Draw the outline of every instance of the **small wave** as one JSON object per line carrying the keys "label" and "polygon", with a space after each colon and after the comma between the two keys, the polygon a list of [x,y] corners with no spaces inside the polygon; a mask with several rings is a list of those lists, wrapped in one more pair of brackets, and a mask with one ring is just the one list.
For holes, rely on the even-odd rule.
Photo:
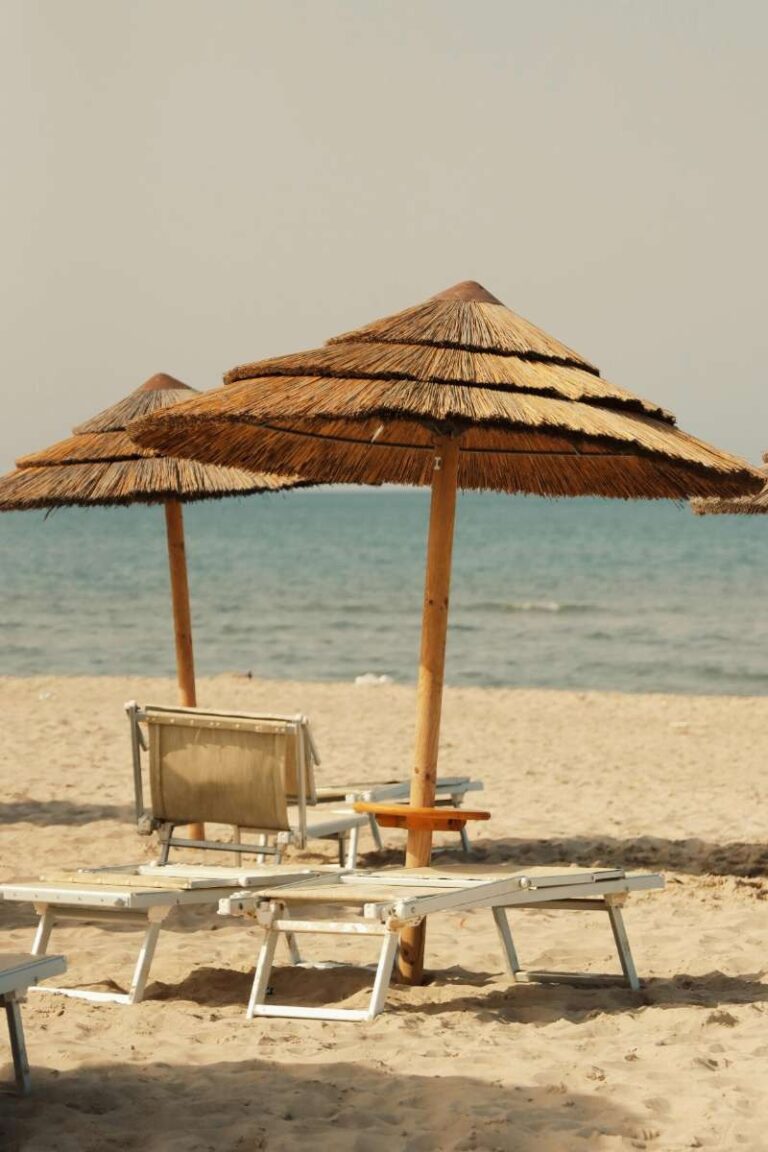
{"label": "small wave", "polygon": [[588,612],[592,610],[592,605],[573,603],[564,603],[553,600],[524,600],[522,601],[486,601],[464,606],[464,611],[487,612],[492,612],[508,614],[521,613],[567,613]]}

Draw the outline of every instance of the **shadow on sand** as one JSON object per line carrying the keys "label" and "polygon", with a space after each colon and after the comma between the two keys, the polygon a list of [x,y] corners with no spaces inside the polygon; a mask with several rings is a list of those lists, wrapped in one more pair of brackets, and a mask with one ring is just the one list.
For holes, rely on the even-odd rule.
{"label": "shadow on sand", "polygon": [[177,1152],[253,1152],[257,1150],[332,1149],[336,1152],[417,1152],[479,1150],[502,1152],[568,1152],[577,1147],[643,1146],[658,1133],[647,1130],[650,1122],[598,1095],[569,1092],[564,1084],[508,1086],[463,1075],[428,1077],[368,1067],[361,1062],[281,1063],[253,1059],[203,1065],[141,1064],[94,1064],[63,1073],[33,1067],[33,1096],[25,1101],[7,1097],[0,1099],[0,1135],[4,1152],[119,1152],[173,1150]]}
{"label": "shadow on sand", "polygon": [[101,821],[116,820],[123,822],[133,822],[135,818],[131,806],[83,804],[79,804],[68,801],[51,800],[47,801],[25,800],[0,803],[0,824],[22,824],[27,823],[40,826],[59,825],[76,825]]}
{"label": "shadow on sand", "polygon": [[[625,839],[602,836],[574,836],[561,839],[508,838],[493,840],[479,838],[473,841],[473,856],[469,858],[452,848],[436,853],[435,862],[504,864],[511,867],[575,865],[583,867],[615,867],[677,872],[693,875],[709,875],[751,877],[768,876],[768,841],[761,843],[736,842],[719,843],[693,838],[676,840],[647,836]],[[368,853],[364,859],[364,866],[375,866],[403,864],[403,853],[396,849],[386,849],[382,852]]]}
{"label": "shadow on sand", "polygon": [[[728,1005],[768,1004],[768,984],[763,982],[763,972],[732,976],[716,971],[697,976],[682,974],[670,978],[648,978],[637,993],[622,985],[514,984],[499,972],[470,971],[458,965],[430,975],[426,982],[434,994],[431,1000],[423,990],[417,1002],[411,1001],[408,990],[393,983],[385,1011],[389,1015],[447,1015],[471,1012],[483,1018],[495,1017],[510,1022],[534,1022],[545,1025],[562,1019],[578,1025],[598,1015],[627,1013],[649,1008],[699,1007],[713,1012]],[[357,993],[371,988],[374,973],[353,967],[308,970],[286,966],[275,967],[270,981],[279,1002],[315,1006],[340,1006]],[[220,967],[199,967],[175,984],[153,982],[147,988],[146,999],[189,1001],[205,1008],[246,1007],[254,974]]]}

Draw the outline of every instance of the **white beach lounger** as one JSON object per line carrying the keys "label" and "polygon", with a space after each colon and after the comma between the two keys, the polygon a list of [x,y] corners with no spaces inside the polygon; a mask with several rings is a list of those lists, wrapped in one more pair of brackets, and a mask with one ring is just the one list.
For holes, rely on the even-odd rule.
{"label": "white beach lounger", "polygon": [[5,1007],[16,1083],[21,1095],[27,1095],[31,1089],[31,1079],[19,1003],[24,1000],[27,990],[40,980],[60,974],[66,970],[66,959],[59,955],[37,957],[26,954],[0,954],[0,999]]}
{"label": "white beach lounger", "polygon": [[[31,953],[43,962],[54,925],[62,922],[138,928],[144,931],[128,992],[98,991],[86,988],[67,988],[42,985],[35,991],[56,993],[89,1001],[134,1004],[142,1000],[160,931],[175,908],[204,904],[215,906],[227,895],[255,884],[259,886],[280,884],[317,876],[319,870],[287,865],[237,867],[174,864],[158,865],[149,864],[124,868],[83,870],[69,873],[64,872],[36,881],[3,884],[0,893],[5,901],[32,902],[39,918]],[[40,980],[63,971],[64,967],[40,974]]]}
{"label": "white beach lounger", "polygon": [[[627,874],[620,870],[596,870],[537,868],[522,872],[504,872],[490,866],[482,870],[444,869],[387,869],[377,872],[342,872],[291,883],[277,890],[229,894],[219,903],[220,914],[251,917],[264,930],[247,1016],[275,1016],[356,1021],[374,1019],[384,1005],[396,957],[401,928],[436,913],[489,908],[494,916],[509,973],[515,981],[587,981],[616,979],[583,974],[525,972],[518,959],[507,917],[508,910],[548,909],[607,912],[625,981],[634,990],[639,983],[620,909],[629,892],[663,888],[663,878],[655,874]],[[307,1007],[265,1002],[277,942],[281,934],[296,936],[314,933],[368,935],[381,938],[381,948],[369,1006],[362,1010]]]}
{"label": "white beach lounger", "polygon": [[[377,803],[389,801],[407,803],[410,795],[410,780],[392,780],[370,783],[361,782],[346,785],[322,786],[317,787],[318,800],[352,803],[359,802]],[[483,791],[484,785],[481,780],[474,780],[469,777],[441,777],[437,779],[434,806],[447,805],[456,808],[461,807],[467,792]],[[369,817],[370,828],[376,847],[380,850],[383,846],[379,827],[375,817],[372,813]],[[464,825],[459,832],[463,850],[471,856],[472,848]]]}

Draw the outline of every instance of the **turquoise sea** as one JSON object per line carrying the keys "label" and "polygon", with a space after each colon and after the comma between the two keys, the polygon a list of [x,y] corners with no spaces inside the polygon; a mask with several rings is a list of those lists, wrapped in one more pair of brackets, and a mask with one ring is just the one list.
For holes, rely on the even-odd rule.
{"label": "turquoise sea", "polygon": [[[768,521],[759,517],[694,517],[686,506],[589,500],[563,501],[474,493],[460,496],[456,533],[447,677],[449,683],[711,693],[764,694],[768,689]],[[189,506],[185,511],[198,675],[232,670],[267,677],[349,681],[367,672],[407,682],[416,678],[429,493],[412,490],[320,489]],[[171,674],[174,667],[163,509],[128,508],[0,515],[0,674]]]}

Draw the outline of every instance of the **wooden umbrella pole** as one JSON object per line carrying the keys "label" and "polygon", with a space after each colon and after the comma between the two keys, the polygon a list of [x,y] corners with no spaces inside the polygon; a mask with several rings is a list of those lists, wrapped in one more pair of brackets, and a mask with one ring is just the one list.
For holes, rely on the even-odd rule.
{"label": "wooden umbrella pole", "polygon": [[[417,723],[410,803],[413,807],[432,807],[435,799],[439,738],[442,701],[452,555],[456,504],[459,446],[457,441],[446,437],[436,443],[431,498],[417,699]],[[414,928],[404,929],[400,940],[399,975],[408,984],[420,984],[423,973],[425,926],[423,922]],[[408,834],[405,867],[424,867],[430,863],[432,840],[431,829],[411,829]]]}
{"label": "wooden umbrella pole", "polygon": [[166,525],[174,623],[176,659],[180,704],[184,707],[196,707],[196,697],[190,603],[184,537],[183,514],[181,505],[176,499],[165,502]]}
{"label": "wooden umbrella pole", "polygon": [[[165,504],[165,512],[174,627],[177,675],[180,704],[184,707],[196,707],[196,695],[191,618],[182,506],[178,500],[167,500]],[[189,825],[187,832],[191,839],[203,839],[205,835],[204,824]]]}

